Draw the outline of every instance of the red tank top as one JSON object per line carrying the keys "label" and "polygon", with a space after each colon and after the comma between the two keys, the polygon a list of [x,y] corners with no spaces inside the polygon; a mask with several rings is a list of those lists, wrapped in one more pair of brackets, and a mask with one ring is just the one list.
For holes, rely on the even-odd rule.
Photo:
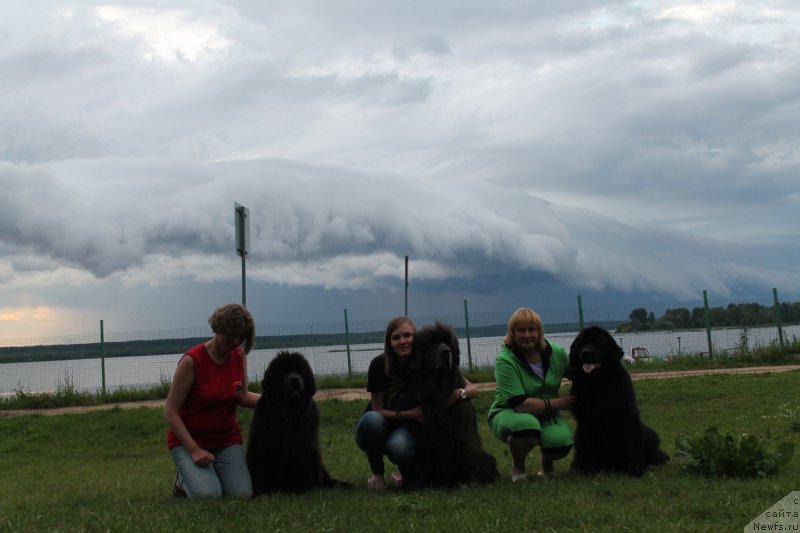
{"label": "red tank top", "polygon": [[[236,416],[237,405],[243,394],[244,388],[243,382],[244,356],[240,348],[234,349],[223,364],[216,363],[211,357],[203,343],[187,351],[183,357],[191,357],[194,363],[194,382],[179,413],[190,434],[200,447],[206,449],[215,449],[242,443],[240,428]],[[182,445],[170,428],[167,433],[167,444],[169,448]]]}

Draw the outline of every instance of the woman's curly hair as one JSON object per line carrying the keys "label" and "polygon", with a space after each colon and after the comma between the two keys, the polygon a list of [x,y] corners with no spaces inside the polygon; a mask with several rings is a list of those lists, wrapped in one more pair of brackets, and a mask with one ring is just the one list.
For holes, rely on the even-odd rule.
{"label": "woman's curly hair", "polygon": [[249,353],[254,346],[255,338],[255,327],[253,319],[249,311],[243,306],[239,304],[228,304],[217,308],[209,318],[208,322],[213,332],[224,335],[239,336],[243,339],[243,343],[242,347],[245,355]]}

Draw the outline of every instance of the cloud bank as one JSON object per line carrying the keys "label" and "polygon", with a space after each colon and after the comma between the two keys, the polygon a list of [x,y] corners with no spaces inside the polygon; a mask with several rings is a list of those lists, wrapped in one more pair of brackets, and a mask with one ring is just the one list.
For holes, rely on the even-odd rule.
{"label": "cloud bank", "polygon": [[703,288],[723,297],[778,288],[788,297],[800,295],[800,205],[799,166],[800,7],[789,1],[619,2],[537,5],[515,2],[402,3],[389,6],[363,2],[136,2],[101,3],[40,1],[0,6],[0,257],[0,286],[7,298],[0,316],[43,317],[42,309],[71,309],[112,286],[118,292],[235,282],[241,274],[233,248],[233,201],[251,210],[250,279],[268,286],[382,294],[399,286],[404,255],[411,256],[410,276],[429,290],[468,295],[510,292],[521,279],[583,290],[679,299],[696,297]]}

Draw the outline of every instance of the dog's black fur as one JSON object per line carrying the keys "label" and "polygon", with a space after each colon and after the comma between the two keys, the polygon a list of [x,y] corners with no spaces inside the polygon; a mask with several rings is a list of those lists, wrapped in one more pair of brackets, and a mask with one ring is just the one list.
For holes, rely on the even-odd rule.
{"label": "dog's black fur", "polygon": [[601,471],[618,472],[637,477],[641,477],[649,466],[665,464],[670,457],[660,449],[660,439],[656,431],[642,423],[630,375],[621,363],[624,352],[607,330],[594,326],[582,330],[570,346],[569,360],[572,376],[572,393],[577,398],[572,410],[576,421],[575,446],[572,469],[585,474],[593,474]]}
{"label": "dog's black fur", "polygon": [[253,496],[276,491],[300,493],[319,487],[329,487],[348,484],[334,480],[327,471],[322,462],[319,434],[320,415],[313,398],[316,391],[315,377],[309,363],[301,353],[282,351],[268,365],[262,381],[262,395],[256,407],[251,424],[246,457],[253,484]]}
{"label": "dog's black fur", "polygon": [[437,322],[434,326],[427,326],[416,332],[414,338],[413,351],[409,361],[410,375],[406,401],[408,407],[421,406],[425,420],[424,424],[409,422],[404,425],[415,438],[416,454],[412,464],[401,468],[404,488],[412,490],[424,487],[450,487],[470,483],[491,483],[499,477],[495,458],[484,451],[478,429],[476,411],[471,401],[460,400],[449,407],[445,407],[454,390],[464,386],[465,382],[459,366],[460,354],[458,339],[451,327]]}

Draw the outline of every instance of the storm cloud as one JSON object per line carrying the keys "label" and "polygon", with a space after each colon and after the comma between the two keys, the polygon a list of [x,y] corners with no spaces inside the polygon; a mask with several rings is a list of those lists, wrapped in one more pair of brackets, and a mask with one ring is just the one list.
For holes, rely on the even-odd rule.
{"label": "storm cloud", "polygon": [[[694,298],[703,288],[723,297],[780,287],[786,297],[800,295],[799,93],[800,9],[794,2],[589,2],[538,5],[519,2],[406,2],[382,6],[368,2],[123,2],[113,3],[37,1],[0,7],[0,287],[5,295],[1,316],[52,305],[67,311],[80,296],[113,287],[117,291],[235,282],[241,274],[233,243],[233,202],[247,205],[251,214],[250,279],[265,286],[379,294],[397,287],[405,254],[412,260],[411,277],[436,294],[508,293],[521,278],[555,283],[572,292],[583,290],[679,299]],[[66,286],[73,292],[52,298]]]}

